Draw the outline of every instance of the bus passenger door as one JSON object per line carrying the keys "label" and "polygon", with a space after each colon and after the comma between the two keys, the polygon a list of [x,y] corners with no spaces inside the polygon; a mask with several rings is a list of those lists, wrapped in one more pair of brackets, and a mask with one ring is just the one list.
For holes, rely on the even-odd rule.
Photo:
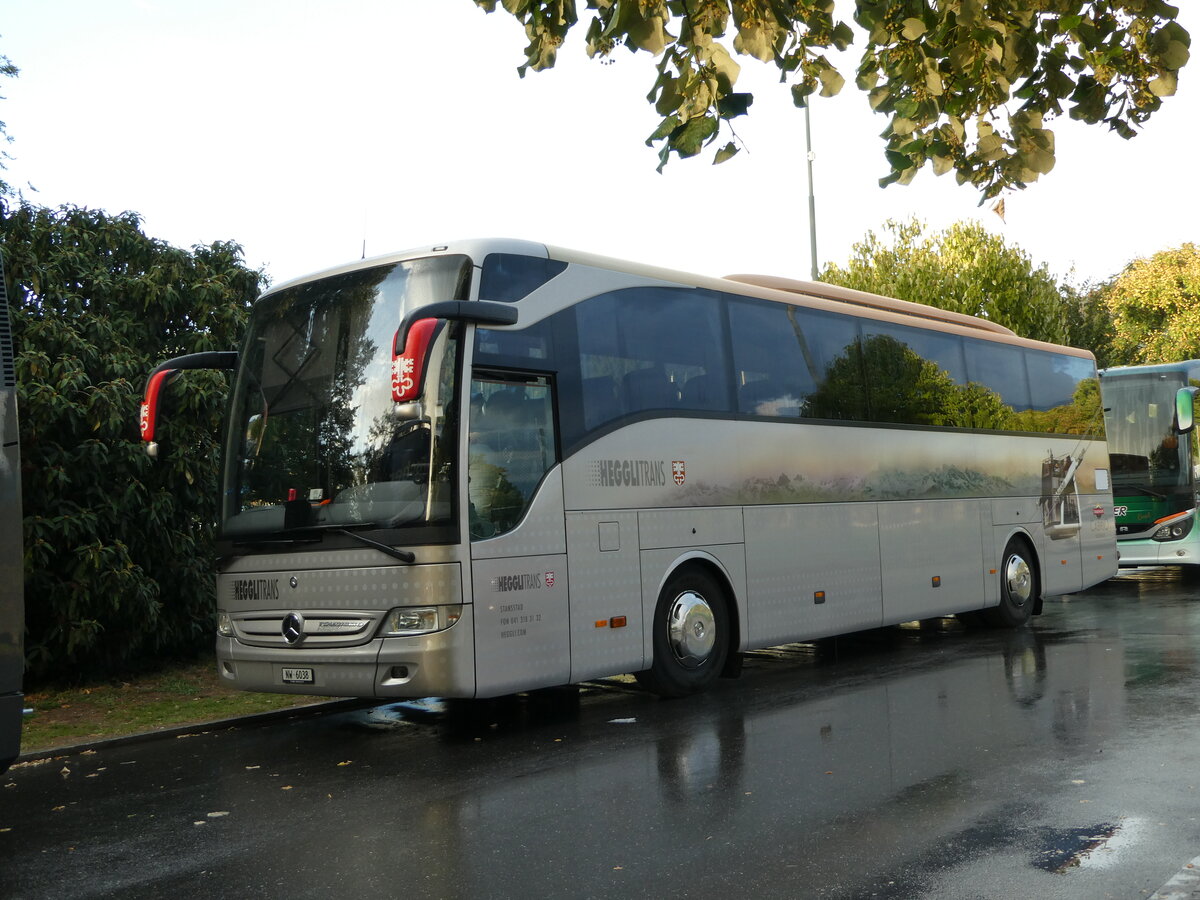
{"label": "bus passenger door", "polygon": [[475,372],[470,385],[467,500],[472,562],[472,606],[475,635],[477,696],[483,697],[566,683],[570,678],[569,623],[562,472],[558,465],[551,379],[544,375]]}

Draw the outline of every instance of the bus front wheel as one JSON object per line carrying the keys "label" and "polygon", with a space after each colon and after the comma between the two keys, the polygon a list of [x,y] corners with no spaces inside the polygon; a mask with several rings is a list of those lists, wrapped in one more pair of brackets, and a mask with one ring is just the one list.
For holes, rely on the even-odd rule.
{"label": "bus front wheel", "polygon": [[1028,623],[1038,596],[1038,579],[1035,559],[1026,542],[1014,537],[1006,546],[1000,571],[1000,605],[983,611],[986,623],[993,627],[1018,628]]}
{"label": "bus front wheel", "polygon": [[678,697],[699,691],[708,686],[723,670],[729,650],[729,615],[725,592],[711,574],[697,567],[686,567],[673,574],[662,589],[656,607],[653,624],[653,661],[650,668],[637,674],[638,681],[646,688],[664,697]]}

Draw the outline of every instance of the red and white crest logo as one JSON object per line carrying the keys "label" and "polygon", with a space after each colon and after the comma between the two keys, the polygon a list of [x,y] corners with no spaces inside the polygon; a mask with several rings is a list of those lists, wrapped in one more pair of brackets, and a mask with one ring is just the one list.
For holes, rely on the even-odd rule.
{"label": "red and white crest logo", "polygon": [[554,586],[555,581],[555,572],[546,572],[544,578],[545,586],[549,588]]}
{"label": "red and white crest logo", "polygon": [[673,480],[678,485],[684,484],[686,476],[685,469],[685,461],[672,461],[672,468]]}

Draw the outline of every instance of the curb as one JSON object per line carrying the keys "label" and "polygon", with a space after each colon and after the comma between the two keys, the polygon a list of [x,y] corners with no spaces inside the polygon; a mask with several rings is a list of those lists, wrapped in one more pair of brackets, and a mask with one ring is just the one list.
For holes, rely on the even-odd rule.
{"label": "curb", "polygon": [[258,724],[280,719],[299,717],[308,717],[376,706],[388,701],[375,698],[347,698],[331,701],[325,701],[223,719],[187,723],[147,732],[139,732],[64,746],[20,753],[14,761],[13,766],[35,761],[99,751],[162,738],[175,738],[190,734]]}

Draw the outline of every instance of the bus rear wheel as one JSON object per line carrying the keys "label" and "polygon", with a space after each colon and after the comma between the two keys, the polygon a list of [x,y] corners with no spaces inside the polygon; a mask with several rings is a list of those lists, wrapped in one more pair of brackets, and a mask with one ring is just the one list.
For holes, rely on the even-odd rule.
{"label": "bus rear wheel", "polygon": [[1006,546],[1000,571],[1000,605],[982,611],[985,622],[992,627],[1019,628],[1028,623],[1039,594],[1038,578],[1035,559],[1026,542],[1018,538],[1012,538]]}
{"label": "bus rear wheel", "polygon": [[653,661],[650,668],[637,674],[638,681],[649,690],[665,697],[679,697],[704,689],[722,672],[729,650],[729,615],[726,594],[714,577],[699,567],[686,567],[673,574],[662,589],[655,610],[652,635]]}

